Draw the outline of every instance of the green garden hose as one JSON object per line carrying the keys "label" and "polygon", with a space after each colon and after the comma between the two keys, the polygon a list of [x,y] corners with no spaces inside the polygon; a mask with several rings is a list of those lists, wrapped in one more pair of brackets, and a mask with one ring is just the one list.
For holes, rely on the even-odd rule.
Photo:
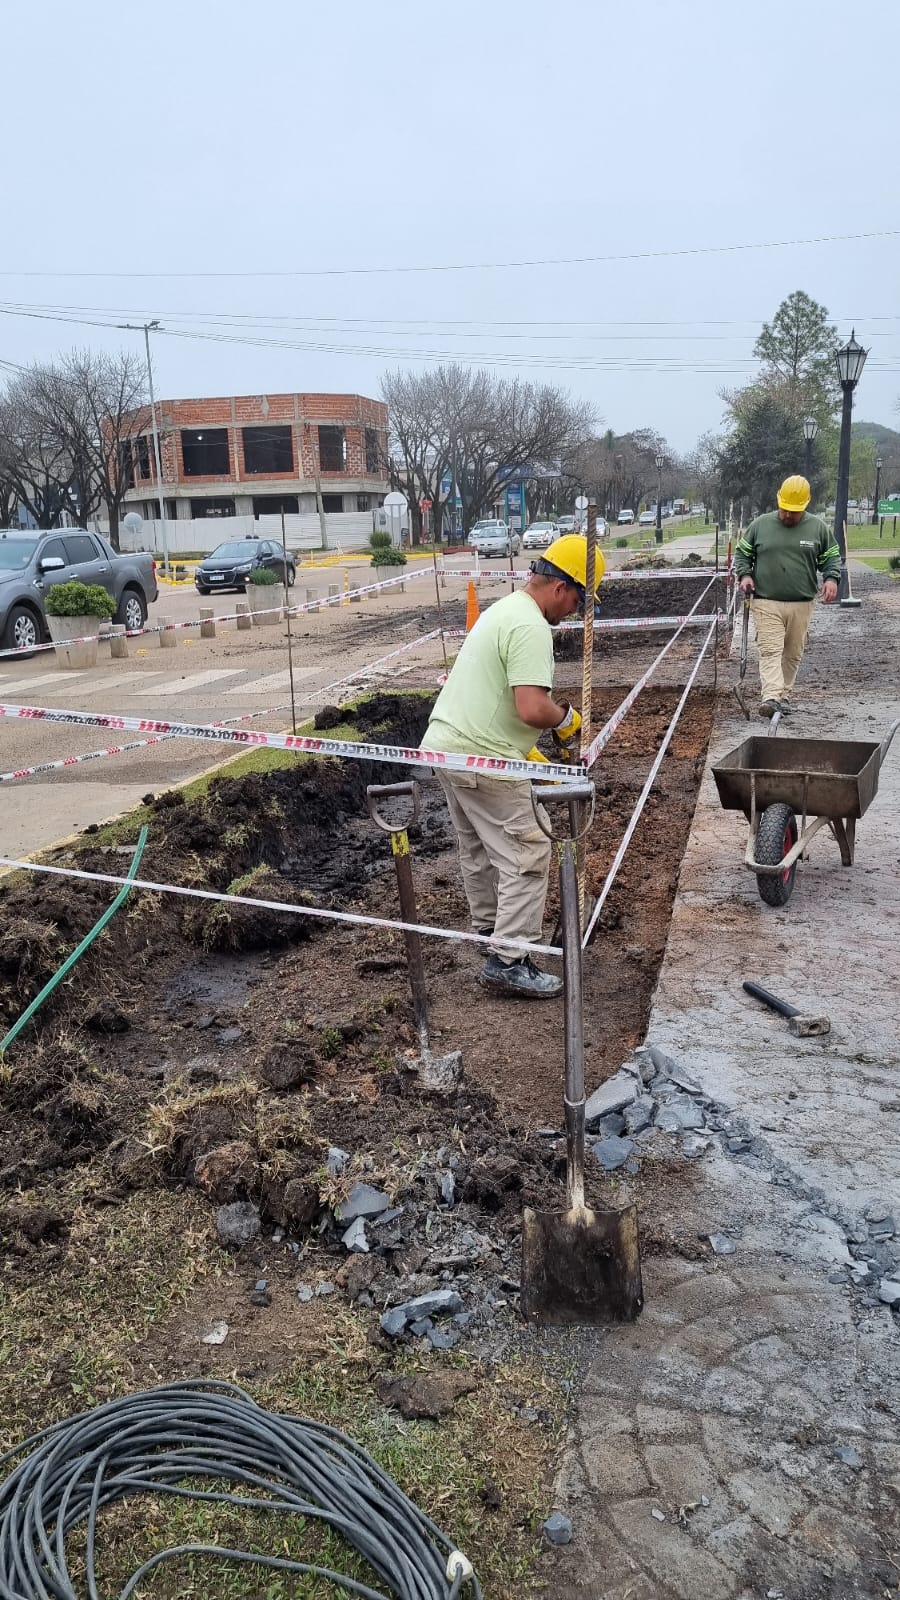
{"label": "green garden hose", "polygon": [[[0,1043],[0,1057],[2,1057],[43,1003],[77,962],[105,927],[130,893],[132,885],[129,881],[122,888],[94,926],[65,960],[11,1028]],[[134,878],[137,874],[149,831],[148,825],[142,825],[127,876],[129,880]]]}

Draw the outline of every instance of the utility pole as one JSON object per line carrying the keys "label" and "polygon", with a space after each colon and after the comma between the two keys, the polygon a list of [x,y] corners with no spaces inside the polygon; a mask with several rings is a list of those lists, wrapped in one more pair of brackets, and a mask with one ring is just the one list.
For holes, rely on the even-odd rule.
{"label": "utility pole", "polygon": [[164,573],[167,579],[170,574],[170,570],[166,524],[159,435],[155,402],[149,335],[149,331],[160,331],[160,322],[156,320],[138,325],[124,324],[119,327],[136,331],[142,330],[144,334],[150,399],[151,417],[161,536],[162,536]]}

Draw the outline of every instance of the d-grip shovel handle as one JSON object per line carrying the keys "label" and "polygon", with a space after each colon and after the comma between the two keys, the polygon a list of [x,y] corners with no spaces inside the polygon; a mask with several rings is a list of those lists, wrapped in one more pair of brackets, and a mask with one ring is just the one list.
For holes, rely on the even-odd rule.
{"label": "d-grip shovel handle", "polygon": [[[369,814],[374,823],[383,831],[389,834],[405,832],[412,822],[418,821],[421,811],[421,790],[419,784],[414,780],[385,785],[369,785],[366,792]],[[406,821],[399,823],[391,823],[380,812],[377,804],[377,800],[406,795],[412,800],[412,817]]]}
{"label": "d-grip shovel handle", "polygon": [[531,800],[535,816],[543,834],[555,842],[560,842],[562,836],[554,834],[541,815],[541,809],[562,802],[570,804],[570,823],[573,815],[572,806],[583,802],[587,808],[582,813],[578,829],[565,836],[566,840],[576,841],[584,837],[592,825],[595,809],[595,791],[593,783],[586,779],[578,781],[550,785],[541,785],[537,790],[533,784],[531,791]]}

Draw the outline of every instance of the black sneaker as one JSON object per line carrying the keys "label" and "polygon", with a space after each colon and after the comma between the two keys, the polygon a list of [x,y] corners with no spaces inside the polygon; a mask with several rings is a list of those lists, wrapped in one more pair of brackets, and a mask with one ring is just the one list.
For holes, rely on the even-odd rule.
{"label": "black sneaker", "polygon": [[778,708],[783,718],[790,717],[792,714],[792,707],[787,701],[780,701],[778,704]]}
{"label": "black sneaker", "polygon": [[773,699],[766,699],[759,705],[758,715],[763,718],[770,719],[778,712],[784,711],[781,703]]}
{"label": "black sneaker", "polygon": [[480,983],[487,988],[496,992],[533,999],[556,998],[562,991],[563,985],[561,979],[541,971],[529,956],[508,965],[492,954],[488,958],[479,976]]}
{"label": "black sneaker", "polygon": [[489,938],[493,936],[494,930],[493,925],[477,928],[474,931],[482,937]]}

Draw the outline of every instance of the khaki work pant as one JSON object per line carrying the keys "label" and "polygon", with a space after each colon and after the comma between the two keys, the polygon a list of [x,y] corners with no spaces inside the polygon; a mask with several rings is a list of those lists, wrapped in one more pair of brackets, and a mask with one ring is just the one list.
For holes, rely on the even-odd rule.
{"label": "khaki work pant", "polygon": [[487,777],[480,774],[438,771],[437,776],[445,794],[458,841],[460,864],[472,925],[478,931],[494,928],[490,949],[507,963],[521,958],[522,953],[507,942],[513,939],[541,942],[552,845],[538,825],[531,804],[531,783]]}
{"label": "khaki work pant", "polygon": [[758,644],[762,700],[788,701],[805,648],[815,601],[782,601],[754,598],[751,603]]}

